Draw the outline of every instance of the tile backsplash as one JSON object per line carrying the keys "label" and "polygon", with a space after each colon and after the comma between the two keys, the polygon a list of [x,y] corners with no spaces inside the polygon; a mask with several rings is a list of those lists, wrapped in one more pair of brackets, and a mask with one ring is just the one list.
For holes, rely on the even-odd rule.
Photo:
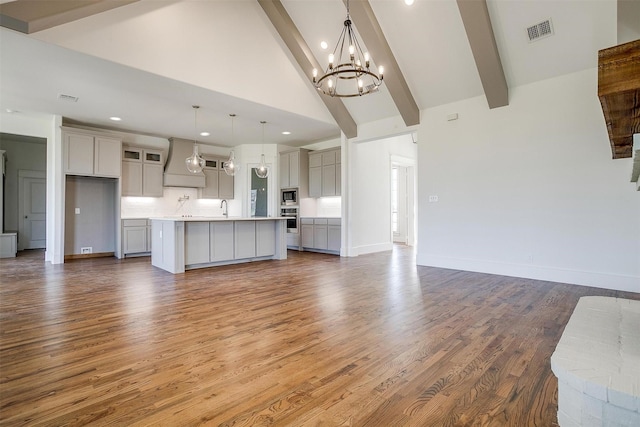
{"label": "tile backsplash", "polygon": [[[163,197],[121,197],[121,216],[123,219],[130,218],[145,218],[156,217],[189,215],[194,216],[221,216],[223,213],[220,207],[221,200],[217,199],[198,199],[198,190],[194,188],[165,187],[163,191]],[[239,201],[232,200],[228,200],[228,208],[229,216],[241,216],[241,205]]]}

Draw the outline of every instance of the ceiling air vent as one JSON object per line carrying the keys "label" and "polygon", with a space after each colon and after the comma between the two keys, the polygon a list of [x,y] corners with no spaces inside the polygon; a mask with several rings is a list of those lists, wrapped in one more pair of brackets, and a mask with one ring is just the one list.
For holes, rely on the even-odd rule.
{"label": "ceiling air vent", "polygon": [[537,24],[531,26],[527,28],[527,32],[528,36],[530,42],[536,41],[550,36],[554,34],[551,20],[550,18],[546,20]]}
{"label": "ceiling air vent", "polygon": [[59,94],[58,97],[59,100],[71,102],[77,102],[79,98],[74,96],[63,94]]}

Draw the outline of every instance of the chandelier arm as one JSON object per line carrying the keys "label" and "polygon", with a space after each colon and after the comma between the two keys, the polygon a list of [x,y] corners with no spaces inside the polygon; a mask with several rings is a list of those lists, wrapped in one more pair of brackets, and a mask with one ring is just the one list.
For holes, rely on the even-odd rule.
{"label": "chandelier arm", "polygon": [[[346,26],[343,26],[343,28],[340,35],[337,40],[336,44],[333,51],[334,55],[335,56],[338,50],[339,45],[341,48],[342,49],[343,40],[344,38],[344,34],[346,30]],[[341,43],[342,41],[342,45]],[[341,51],[342,54],[342,50]]]}
{"label": "chandelier arm", "polygon": [[[360,45],[358,39],[354,37],[355,42],[354,44],[355,48],[355,52],[357,56],[357,59],[360,60],[361,66],[362,67],[364,67],[366,64],[366,60],[365,62],[364,57],[359,57],[361,56],[359,55],[364,53],[363,50]],[[370,67],[366,67],[367,69]]]}
{"label": "chandelier arm", "polygon": [[[342,57],[344,48],[344,44],[345,34],[347,28],[345,24],[342,30],[341,34],[337,41],[336,46],[333,53],[335,62],[336,61],[340,61]],[[330,70],[330,65],[328,65],[326,71],[327,72],[331,71]],[[339,48],[339,55],[338,52],[338,46]]]}

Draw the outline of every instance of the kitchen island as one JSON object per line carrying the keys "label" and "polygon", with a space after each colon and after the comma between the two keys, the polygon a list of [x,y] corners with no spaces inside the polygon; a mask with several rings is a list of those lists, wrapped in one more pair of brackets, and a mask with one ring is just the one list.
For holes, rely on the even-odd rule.
{"label": "kitchen island", "polygon": [[287,259],[286,218],[276,217],[236,218],[214,217],[169,217],[167,218],[151,218],[151,259],[152,265],[175,274],[191,269],[272,259]]}

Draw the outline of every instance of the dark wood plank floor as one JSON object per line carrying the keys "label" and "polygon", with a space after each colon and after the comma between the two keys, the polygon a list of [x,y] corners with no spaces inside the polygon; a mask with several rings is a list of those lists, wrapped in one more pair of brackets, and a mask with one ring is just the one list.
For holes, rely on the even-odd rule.
{"label": "dark wood plank floor", "polygon": [[347,258],[320,254],[289,252],[289,259],[198,270],[175,276],[150,266],[149,258],[79,260],[56,266],[43,263],[41,251],[0,262],[0,423],[4,425],[70,425],[373,426],[556,426],[557,384],[549,365],[550,356],[580,295],[604,295],[640,299],[640,295],[539,281],[415,266],[413,250],[398,246],[392,252]]}

